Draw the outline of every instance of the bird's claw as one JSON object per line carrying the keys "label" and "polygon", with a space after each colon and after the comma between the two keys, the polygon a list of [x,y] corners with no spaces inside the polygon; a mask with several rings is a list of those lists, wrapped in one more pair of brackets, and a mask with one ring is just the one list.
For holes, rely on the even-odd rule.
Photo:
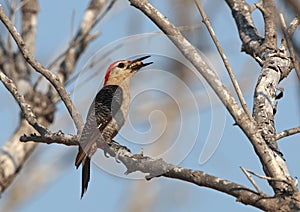
{"label": "bird's claw", "polygon": [[120,162],[119,158],[122,151],[122,148],[119,148],[116,153],[115,157],[115,161],[118,163],[120,163]]}
{"label": "bird's claw", "polygon": [[109,158],[109,155],[106,149],[104,149],[103,152],[105,157],[108,158]]}
{"label": "bird's claw", "polygon": [[108,143],[107,142],[103,148],[103,152],[105,157],[108,158],[109,158],[109,154],[108,151],[110,144]]}

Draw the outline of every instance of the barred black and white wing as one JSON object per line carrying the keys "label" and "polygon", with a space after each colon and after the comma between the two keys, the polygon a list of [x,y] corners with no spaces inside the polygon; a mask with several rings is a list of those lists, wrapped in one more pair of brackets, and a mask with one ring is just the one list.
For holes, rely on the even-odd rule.
{"label": "barred black and white wing", "polygon": [[[116,135],[119,129],[123,124],[125,120],[120,109],[122,104],[123,94],[122,90],[119,86],[115,85],[107,85],[100,90],[96,96],[91,106],[90,106],[85,125],[82,133],[80,139],[79,151],[76,158],[75,165],[77,169],[83,163],[82,172],[82,189],[81,198],[87,189],[90,178],[90,158],[95,151],[97,147],[97,143],[102,142],[110,142],[112,138]],[[112,120],[115,120],[116,126],[112,126]]]}

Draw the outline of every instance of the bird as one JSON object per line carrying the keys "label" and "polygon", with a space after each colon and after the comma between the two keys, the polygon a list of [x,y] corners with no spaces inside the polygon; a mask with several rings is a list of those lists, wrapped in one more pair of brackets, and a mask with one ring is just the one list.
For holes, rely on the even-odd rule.
{"label": "bird", "polygon": [[90,164],[92,155],[96,152],[98,146],[109,144],[111,143],[113,138],[117,135],[121,128],[124,124],[129,110],[130,100],[130,80],[134,74],[138,72],[140,69],[153,63],[154,62],[143,63],[142,61],[150,57],[150,55],[131,60],[119,60],[111,64],[107,70],[104,79],[104,85],[97,94],[89,108],[85,124],[79,140],[79,148],[75,162],[76,170],[82,164],[82,177],[81,200],[87,190],[90,179]]}

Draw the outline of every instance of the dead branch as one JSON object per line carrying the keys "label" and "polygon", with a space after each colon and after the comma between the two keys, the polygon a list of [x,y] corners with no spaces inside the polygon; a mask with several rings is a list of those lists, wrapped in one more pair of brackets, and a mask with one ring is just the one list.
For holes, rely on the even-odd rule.
{"label": "dead branch", "polygon": [[299,133],[300,133],[300,127],[296,127],[294,128],[290,128],[292,129],[285,130],[281,132],[276,134],[276,140],[278,140],[288,136],[293,135]]}
{"label": "dead branch", "polygon": [[16,101],[19,105],[25,118],[31,126],[35,129],[42,135],[46,134],[48,131],[45,127],[38,123],[38,122],[35,115],[32,110],[30,104],[28,104],[25,100],[24,96],[19,93],[16,86],[13,81],[6,76],[1,70],[0,72],[0,79],[10,93],[12,94]]}
{"label": "dead branch", "polygon": [[242,92],[234,75],[228,60],[225,54],[222,49],[221,45],[220,44],[218,41],[213,29],[207,16],[206,15],[206,14],[200,3],[196,0],[195,1],[195,2],[200,13],[202,17],[203,21],[207,28],[220,55],[222,59],[227,71],[229,75],[235,90],[237,94],[242,107],[244,110],[244,111],[248,116],[250,120],[254,121],[252,115],[251,115],[244,98]]}
{"label": "dead branch", "polygon": [[81,130],[83,127],[83,123],[81,115],[79,113],[70,98],[63,85],[57,76],[45,68],[34,58],[32,54],[27,48],[25,43],[22,38],[8,18],[5,14],[5,13],[1,5],[0,6],[0,18],[3,23],[9,31],[12,36],[17,44],[25,59],[35,70],[41,74],[54,86],[56,90],[59,94],[68,110],[74,122],[77,129],[77,130]]}

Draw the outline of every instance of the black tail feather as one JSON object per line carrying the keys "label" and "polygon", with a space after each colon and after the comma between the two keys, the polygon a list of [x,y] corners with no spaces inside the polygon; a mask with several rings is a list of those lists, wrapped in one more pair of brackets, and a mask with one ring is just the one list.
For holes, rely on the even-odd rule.
{"label": "black tail feather", "polygon": [[87,190],[89,181],[90,181],[90,158],[88,157],[87,156],[82,166],[82,187],[81,200],[83,196]]}

